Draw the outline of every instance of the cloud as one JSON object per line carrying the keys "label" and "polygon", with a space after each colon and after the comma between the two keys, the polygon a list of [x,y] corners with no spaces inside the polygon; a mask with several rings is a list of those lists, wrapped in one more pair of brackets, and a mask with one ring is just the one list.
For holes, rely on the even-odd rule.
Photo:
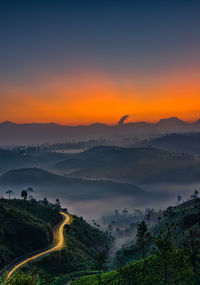
{"label": "cloud", "polygon": [[126,115],[122,116],[118,122],[118,125],[120,125],[124,124],[125,120],[127,120],[128,119],[130,115]]}

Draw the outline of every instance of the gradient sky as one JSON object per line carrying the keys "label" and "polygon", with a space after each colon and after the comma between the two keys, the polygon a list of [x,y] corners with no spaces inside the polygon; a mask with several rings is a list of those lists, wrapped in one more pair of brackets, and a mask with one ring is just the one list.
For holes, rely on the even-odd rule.
{"label": "gradient sky", "polygon": [[191,121],[200,118],[200,0],[140,0],[136,1],[120,0],[58,0],[25,0],[0,0],[0,121],[8,120],[20,123],[27,122],[55,122],[74,125],[79,124],[88,124],[98,121],[112,124],[118,121],[122,115],[130,114],[129,121],[156,121],[162,117],[177,116],[185,120]]}

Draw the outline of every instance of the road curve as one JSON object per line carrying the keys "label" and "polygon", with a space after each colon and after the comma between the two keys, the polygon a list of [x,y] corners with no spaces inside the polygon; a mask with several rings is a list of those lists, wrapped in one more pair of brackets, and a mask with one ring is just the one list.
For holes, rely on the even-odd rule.
{"label": "road curve", "polygon": [[60,212],[61,216],[62,215],[64,220],[63,221],[55,232],[54,234],[54,238],[56,241],[55,245],[49,249],[45,251],[39,253],[22,261],[17,264],[8,272],[7,279],[8,280],[16,270],[30,261],[34,260],[42,256],[50,253],[56,251],[61,250],[64,245],[64,237],[63,230],[65,225],[69,225],[72,221],[72,217],[69,215],[63,212]]}

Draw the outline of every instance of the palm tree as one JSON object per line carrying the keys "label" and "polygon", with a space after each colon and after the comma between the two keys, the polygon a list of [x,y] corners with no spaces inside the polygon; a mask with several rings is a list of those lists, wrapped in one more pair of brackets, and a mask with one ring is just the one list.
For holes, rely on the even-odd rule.
{"label": "palm tree", "polygon": [[9,190],[4,193],[8,194],[9,198],[10,201],[10,199],[12,194],[13,194],[15,193],[11,190]]}
{"label": "palm tree", "polygon": [[32,187],[30,187],[26,190],[29,194],[29,200],[30,198],[30,193],[35,191],[34,190]]}

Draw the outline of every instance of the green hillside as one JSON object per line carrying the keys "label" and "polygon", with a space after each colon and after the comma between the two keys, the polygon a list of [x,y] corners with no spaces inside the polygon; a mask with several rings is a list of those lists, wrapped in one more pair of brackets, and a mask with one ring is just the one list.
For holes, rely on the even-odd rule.
{"label": "green hillside", "polygon": [[42,205],[35,201],[12,200],[0,199],[0,218],[1,222],[0,231],[0,268],[6,265],[15,258],[37,249],[45,247],[51,244],[53,239],[52,232],[52,227],[60,221],[59,211],[48,206]]}
{"label": "green hillside", "polygon": [[[175,233],[177,237],[177,243],[182,243],[187,240],[191,239],[195,241],[196,240],[200,239],[200,199],[193,199],[174,207],[169,207],[158,215],[155,211],[152,215],[146,222],[150,224],[153,219],[155,222],[155,217],[160,216],[162,218],[158,221],[157,219],[157,224],[151,227],[150,231],[153,236],[159,235],[160,228],[165,227],[165,223],[172,224],[176,224],[176,229]],[[126,263],[133,261],[139,260],[141,257],[140,251],[135,243],[130,246],[124,247],[117,252],[114,263],[119,266],[118,261],[119,259],[123,259],[123,262]]]}
{"label": "green hillside", "polygon": [[[159,256],[152,256],[149,258],[128,265],[107,273],[104,273],[100,278],[99,274],[88,276],[82,277],[71,283],[71,285],[99,285],[97,284],[105,285],[109,284],[110,285],[158,285],[156,284],[163,285],[176,285],[174,284],[183,285],[194,285],[196,284],[194,271],[190,261],[189,256],[185,255],[182,251],[173,251],[169,257],[170,264],[167,268],[167,273],[171,277],[164,279],[166,269],[163,258]],[[142,273],[144,266],[144,262],[146,267],[145,274],[145,278]],[[101,283],[98,282],[101,277]]]}
{"label": "green hillside", "polygon": [[136,243],[136,244],[130,247],[125,247],[118,251],[114,263],[118,270],[116,270],[105,273],[82,277],[72,282],[72,285],[96,285],[100,284],[104,285],[108,284],[115,285],[150,285],[148,284],[157,285],[165,285],[163,284],[172,285],[183,285],[192,284],[190,285],[200,284],[199,275],[200,277],[200,199],[193,199],[175,207],[170,207],[165,211],[162,212],[162,217],[160,222],[149,230],[151,238],[146,245],[146,259],[142,258],[141,244]]}
{"label": "green hillside", "polygon": [[[53,204],[47,205],[38,202],[34,200],[28,201],[12,199],[13,200],[0,199],[0,218],[1,222],[0,231],[0,271],[16,258],[27,254],[35,250],[44,248],[51,244],[53,236],[52,233],[54,225],[59,223],[61,219],[59,212]],[[104,250],[107,250],[110,242],[106,234],[91,226],[81,218],[74,216],[73,219],[73,223],[69,226],[65,226],[65,236],[66,246],[61,250],[43,258],[34,263],[34,268],[39,272],[42,270],[47,275],[54,279],[57,275],[70,273],[83,270],[95,270],[96,266],[96,257],[98,253]],[[25,272],[33,270],[33,266],[29,264],[24,267]]]}

